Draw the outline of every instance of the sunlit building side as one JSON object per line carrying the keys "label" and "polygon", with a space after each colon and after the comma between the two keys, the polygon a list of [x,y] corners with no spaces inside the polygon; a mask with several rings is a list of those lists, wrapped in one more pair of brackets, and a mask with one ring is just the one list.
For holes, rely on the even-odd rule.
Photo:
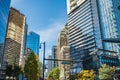
{"label": "sunlit building side", "polygon": [[27,31],[26,28],[27,30],[26,26],[27,28],[26,23],[26,17],[24,15],[14,8],[11,8],[10,11],[8,23],[7,35],[6,37],[5,44],[4,57],[4,61],[9,65],[17,65],[21,66],[22,65],[22,61],[24,53],[25,53],[25,49],[23,48],[26,48],[25,45],[26,38],[25,37],[27,32],[25,31]]}

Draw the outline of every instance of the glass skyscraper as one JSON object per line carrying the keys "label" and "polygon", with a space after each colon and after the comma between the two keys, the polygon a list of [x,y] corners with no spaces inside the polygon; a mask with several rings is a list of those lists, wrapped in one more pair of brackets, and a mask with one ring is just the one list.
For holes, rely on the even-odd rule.
{"label": "glass skyscraper", "polygon": [[[120,4],[120,0],[98,0],[99,15],[101,28],[102,38],[105,39],[116,38],[120,38],[120,17],[119,19],[120,15],[120,10],[119,8]],[[105,49],[117,52],[118,52],[119,54],[120,50],[119,44],[113,43],[105,43],[103,44]]]}
{"label": "glass skyscraper", "polygon": [[[115,43],[107,43],[103,41],[103,39],[112,38],[120,38],[120,12],[119,8],[120,4],[120,0],[67,0],[67,4],[68,22],[69,40],[70,52],[70,56],[73,61],[77,60],[77,63],[73,63],[75,64],[71,67],[71,71],[74,72],[80,72],[80,70],[86,68],[84,67],[84,62],[86,63],[85,65],[89,65],[89,69],[93,67],[90,66],[94,66],[100,64],[100,65],[105,63],[113,65],[117,65],[118,64],[117,60],[119,53],[119,45]],[[97,56],[97,57],[90,55],[92,53],[96,53],[96,50],[97,52],[97,54],[105,54],[106,57]],[[96,61],[97,62],[93,63],[95,59]],[[99,50],[103,50],[101,51],[99,51]],[[98,50],[95,49],[100,49]],[[88,61],[86,60],[89,59]],[[83,60],[84,60],[86,61],[82,61]],[[113,57],[110,57],[111,56]],[[94,58],[91,58],[92,57]]]}
{"label": "glass skyscraper", "polygon": [[27,48],[29,48],[37,55],[38,55],[39,58],[39,53],[40,41],[40,36],[34,32],[30,32],[27,36]]}
{"label": "glass skyscraper", "polygon": [[9,13],[10,4],[11,0],[0,0],[0,62],[1,64],[1,60],[3,55],[3,51],[5,38],[7,26],[8,15]]}

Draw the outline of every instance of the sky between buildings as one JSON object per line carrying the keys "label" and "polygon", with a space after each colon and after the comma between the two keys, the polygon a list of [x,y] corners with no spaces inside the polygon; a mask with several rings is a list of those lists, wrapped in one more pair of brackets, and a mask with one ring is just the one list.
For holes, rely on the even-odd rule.
{"label": "sky between buildings", "polygon": [[[40,36],[40,40],[41,42],[45,41],[46,43],[46,57],[51,54],[51,52],[52,46],[57,44],[58,35],[62,28],[63,28],[67,21],[67,11],[66,0],[12,0],[11,6],[15,8],[25,15],[27,19],[28,28],[28,32],[31,31],[33,31],[39,34]],[[43,57],[42,58],[43,54],[43,44],[40,50],[40,61],[42,61]]]}

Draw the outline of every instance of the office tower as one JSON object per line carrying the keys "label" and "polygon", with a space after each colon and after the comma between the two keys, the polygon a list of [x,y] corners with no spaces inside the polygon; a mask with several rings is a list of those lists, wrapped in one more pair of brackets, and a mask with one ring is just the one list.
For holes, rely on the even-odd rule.
{"label": "office tower", "polygon": [[[52,59],[57,59],[57,46],[53,45],[55,46],[52,46]],[[53,68],[58,66],[58,62],[54,60],[53,62],[52,60],[52,64]]]}
{"label": "office tower", "polygon": [[4,80],[2,79],[6,76],[4,75],[5,73],[5,67],[3,63],[3,59],[4,53],[3,55],[4,45],[5,40],[7,25],[8,19],[9,11],[11,0],[0,0],[0,80]]}
{"label": "office tower", "polygon": [[[104,39],[112,39],[116,38],[114,39],[120,38],[120,26],[119,28],[120,24],[120,17],[119,19],[120,15],[120,8],[119,10],[120,4],[120,0],[116,0],[102,1],[99,0],[97,1],[98,5],[99,18],[100,22],[101,28],[102,33],[101,31],[102,37]],[[119,44],[111,43],[103,43],[103,46],[106,50],[110,50],[120,53],[120,48]],[[118,54],[119,56],[120,59],[120,54]]]}
{"label": "office tower", "polygon": [[34,32],[30,32],[27,36],[27,48],[30,48],[39,58],[39,49],[40,45],[39,47],[40,41],[40,36]]}
{"label": "office tower", "polygon": [[27,30],[26,25],[26,17],[21,13],[17,10],[13,8],[11,8],[10,11],[8,23],[7,35],[6,37],[5,44],[4,57],[4,61],[7,62],[8,65],[17,65],[21,66],[22,64],[23,54],[24,56],[25,40],[26,42],[25,37],[27,32],[25,31],[27,31],[26,28]]}
{"label": "office tower", "polygon": [[7,24],[8,19],[9,11],[11,0],[1,0],[0,3],[0,10],[1,8],[0,13],[0,67],[2,62],[3,56],[4,43],[6,34]]}
{"label": "office tower", "polygon": [[[48,63],[48,74],[53,68],[53,64],[52,66],[53,61],[49,60]],[[48,59],[52,59],[52,56],[50,55],[49,54]]]}
{"label": "office tower", "polygon": [[77,60],[80,63],[74,63],[74,64],[71,68],[71,72],[75,73],[76,72],[80,72],[81,69],[96,69],[103,64],[105,64],[105,63],[112,66],[117,66],[118,64],[119,45],[115,43],[108,42],[104,42],[103,39],[109,39],[120,38],[120,32],[119,27],[120,23],[120,19],[118,19],[120,16],[120,9],[119,11],[120,0],[67,0],[67,4],[68,22],[68,26],[69,40],[70,52],[70,56],[73,61]]}
{"label": "office tower", "polygon": [[[65,24],[65,28],[62,30],[61,31],[58,38],[58,42],[57,49],[58,51],[57,52],[58,60],[71,60],[69,59],[70,55],[69,57],[69,52],[68,39],[68,29],[66,25]],[[60,76],[60,80],[64,80],[66,77],[66,80],[69,80],[69,74],[70,64],[62,64],[66,61],[59,61],[58,64],[58,66],[61,71],[60,74],[61,72]],[[64,75],[65,74],[67,75]]]}

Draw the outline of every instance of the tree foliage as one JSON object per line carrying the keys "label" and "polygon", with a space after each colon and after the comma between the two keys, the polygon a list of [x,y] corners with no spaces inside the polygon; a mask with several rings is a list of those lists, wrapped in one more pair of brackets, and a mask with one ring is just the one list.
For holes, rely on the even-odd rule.
{"label": "tree foliage", "polygon": [[94,80],[96,76],[95,73],[95,71],[91,70],[83,70],[79,73],[77,73],[71,76],[70,75],[70,80],[76,80],[74,79],[79,80]]}
{"label": "tree foliage", "polygon": [[41,65],[37,56],[32,52],[28,57],[28,59],[27,59],[25,64],[24,71],[25,77],[29,78],[27,79],[30,80],[34,80],[32,79],[37,80],[39,79],[37,78],[39,78],[41,74],[41,69],[40,71]]}
{"label": "tree foliage", "polygon": [[79,75],[79,80],[85,80],[89,79],[90,80],[94,80],[96,76],[95,73],[95,71],[93,70],[82,70]]}
{"label": "tree foliage", "polygon": [[105,64],[103,64],[101,68],[99,70],[99,79],[102,80],[113,80],[114,73],[115,69],[114,68],[109,66]]}
{"label": "tree foliage", "polygon": [[59,68],[54,68],[49,72],[48,76],[48,80],[53,80],[56,79],[54,80],[59,80],[60,72]]}

